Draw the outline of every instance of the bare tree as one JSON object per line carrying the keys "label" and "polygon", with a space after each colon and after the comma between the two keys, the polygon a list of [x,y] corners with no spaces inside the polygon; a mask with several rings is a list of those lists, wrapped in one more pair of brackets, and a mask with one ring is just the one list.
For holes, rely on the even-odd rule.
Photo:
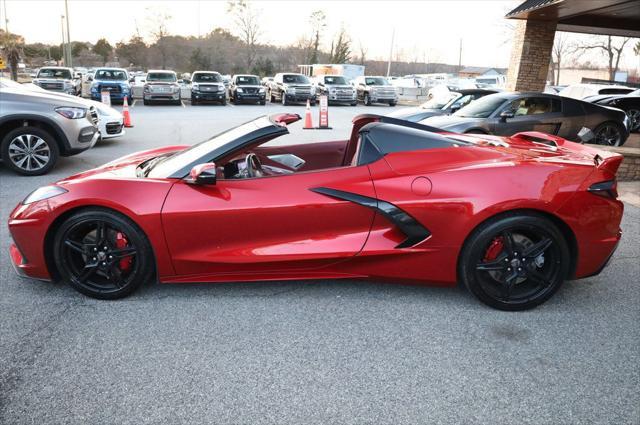
{"label": "bare tree", "polygon": [[321,10],[316,10],[311,14],[309,19],[312,31],[313,37],[313,41],[312,50],[309,62],[312,64],[318,62],[318,57],[320,41],[322,32],[326,26],[326,17],[325,13]]}
{"label": "bare tree", "polygon": [[615,75],[619,68],[619,64],[625,45],[632,39],[627,37],[615,37],[621,41],[615,43],[614,37],[610,36],[606,36],[606,38],[599,38],[592,43],[586,43],[578,45],[574,50],[575,51],[600,50],[606,52],[608,59],[608,63],[609,79],[614,81]]}
{"label": "bare tree", "polygon": [[245,44],[247,70],[251,68],[254,62],[257,52],[258,40],[262,33],[258,12],[252,7],[251,3],[245,0],[234,0],[228,2],[228,12],[232,13],[240,38]]}
{"label": "bare tree", "polygon": [[360,65],[365,65],[366,58],[368,51],[368,50],[362,42],[362,40],[360,40],[359,43],[359,61]]}
{"label": "bare tree", "polygon": [[168,55],[168,51],[167,38],[169,35],[168,25],[172,18],[172,16],[165,12],[154,7],[154,8],[149,7],[146,9],[147,15],[147,23],[150,29],[151,36],[161,56],[161,63],[162,69],[165,69]]}
{"label": "bare tree", "polygon": [[335,40],[331,46],[330,63],[336,64],[349,62],[351,55],[350,44],[351,46],[351,41],[343,26],[339,32]]}
{"label": "bare tree", "polygon": [[568,35],[566,33],[558,32],[557,31],[552,50],[552,68],[554,72],[555,85],[559,85],[560,75],[562,63],[562,59],[571,51],[572,47],[569,41]]}

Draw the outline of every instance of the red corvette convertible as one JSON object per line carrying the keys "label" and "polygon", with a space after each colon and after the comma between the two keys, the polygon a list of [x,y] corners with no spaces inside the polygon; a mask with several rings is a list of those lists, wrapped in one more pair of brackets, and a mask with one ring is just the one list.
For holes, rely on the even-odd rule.
{"label": "red corvette convertible", "polygon": [[133,154],[34,191],[12,213],[8,224],[14,241],[10,256],[19,274],[38,279],[61,279],[88,296],[106,299],[124,297],[152,278],[164,283],[279,280],[287,279],[368,278],[398,282],[429,282],[440,285],[464,284],[478,299],[495,308],[515,311],[530,308],[548,300],[564,281],[599,274],[618,245],[623,205],[617,198],[615,174],[623,157],[541,133],[520,133],[508,138],[447,133],[424,125],[376,115],[356,116],[348,140],[284,145],[273,140],[288,133],[287,125],[301,118],[293,113],[255,119],[194,146],[172,146]]}

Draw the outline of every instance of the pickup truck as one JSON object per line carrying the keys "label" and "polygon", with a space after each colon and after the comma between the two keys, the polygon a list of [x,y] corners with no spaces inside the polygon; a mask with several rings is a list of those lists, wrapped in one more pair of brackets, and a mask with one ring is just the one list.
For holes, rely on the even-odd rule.
{"label": "pickup truck", "polygon": [[396,89],[387,81],[385,77],[377,76],[360,76],[355,79],[355,88],[356,86],[358,100],[361,100],[367,106],[373,103],[386,103],[394,107],[398,101],[398,95]]}
{"label": "pickup truck", "polygon": [[315,88],[310,81],[305,75],[297,73],[279,73],[275,75],[269,87],[269,98],[272,103],[280,101],[284,106],[294,102],[305,102],[309,100],[311,105],[316,105],[316,97]]}
{"label": "pickup truck", "polygon": [[324,75],[316,77],[316,85],[318,94],[326,95],[329,103],[346,103],[356,107],[357,101],[356,91],[353,86],[349,84],[344,76],[330,75]]}
{"label": "pickup truck", "polygon": [[42,67],[38,72],[35,79],[31,82],[46,90],[73,95],[80,95],[80,79],[74,76],[74,72],[72,68],[52,66],[50,67]]}
{"label": "pickup truck", "polygon": [[124,69],[120,68],[96,68],[93,74],[87,75],[87,82],[90,82],[90,99],[100,101],[103,90],[109,92],[110,99],[112,103],[123,103],[126,96],[129,105],[133,102],[128,72]]}

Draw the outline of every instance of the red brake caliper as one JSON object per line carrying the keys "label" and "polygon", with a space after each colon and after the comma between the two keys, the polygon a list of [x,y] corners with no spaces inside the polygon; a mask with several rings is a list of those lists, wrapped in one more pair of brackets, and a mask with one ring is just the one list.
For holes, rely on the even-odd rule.
{"label": "red brake caliper", "polygon": [[504,248],[503,239],[501,236],[493,239],[486,252],[485,253],[484,261],[486,262],[495,260]]}
{"label": "red brake caliper", "polygon": [[[120,259],[119,264],[119,268],[123,271],[128,271],[131,269],[133,258],[132,256],[128,256]],[[120,232],[117,232],[116,237],[116,249],[122,249],[124,248],[129,244],[124,234]]]}

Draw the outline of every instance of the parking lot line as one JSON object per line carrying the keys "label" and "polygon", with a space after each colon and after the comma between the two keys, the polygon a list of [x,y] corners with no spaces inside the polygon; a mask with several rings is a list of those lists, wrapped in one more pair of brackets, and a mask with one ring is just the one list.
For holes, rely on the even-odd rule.
{"label": "parking lot line", "polygon": [[181,101],[181,105],[184,109],[185,107],[185,105],[183,101]]}
{"label": "parking lot line", "polygon": [[136,102],[137,104],[137,99],[134,99],[134,100],[131,105],[131,108],[135,107]]}

